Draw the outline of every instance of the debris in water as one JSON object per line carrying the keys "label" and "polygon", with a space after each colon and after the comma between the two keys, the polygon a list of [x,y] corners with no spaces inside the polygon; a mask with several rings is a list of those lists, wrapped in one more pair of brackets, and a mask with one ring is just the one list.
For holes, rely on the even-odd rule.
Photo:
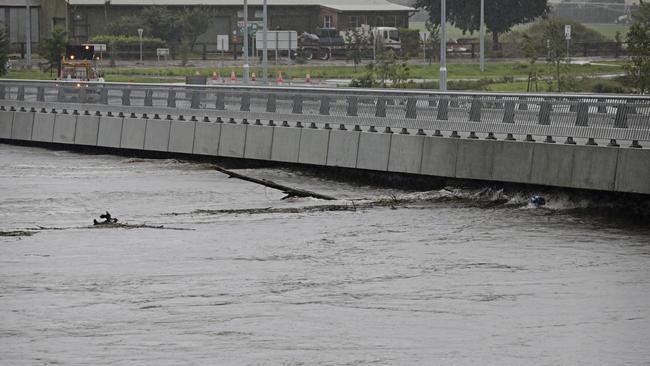
{"label": "debris in water", "polygon": [[106,225],[115,224],[119,221],[118,220],[117,218],[113,218],[110,213],[106,210],[105,214],[100,215],[100,218],[104,219],[104,221],[98,221],[95,219],[93,219],[93,224],[96,225]]}
{"label": "debris in water", "polygon": [[536,195],[535,195],[531,197],[530,202],[530,203],[536,207],[540,207],[546,205],[546,200],[544,197]]}
{"label": "debris in water", "polygon": [[16,237],[27,236],[31,236],[35,234],[35,232],[31,231],[15,230],[17,231],[0,231],[0,237]]}

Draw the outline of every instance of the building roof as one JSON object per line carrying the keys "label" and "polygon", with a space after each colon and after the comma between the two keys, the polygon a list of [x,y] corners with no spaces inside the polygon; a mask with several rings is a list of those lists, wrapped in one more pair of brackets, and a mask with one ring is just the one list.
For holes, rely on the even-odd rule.
{"label": "building roof", "polygon": [[[410,7],[392,3],[386,0],[268,0],[268,5],[273,6],[320,6],[342,11],[415,11],[416,9]],[[110,5],[121,6],[127,6],[132,5],[136,6],[159,5],[195,5],[218,6],[239,6],[243,5],[243,0],[66,0],[71,5],[104,5],[107,1]],[[263,2],[262,0],[248,0],[249,6],[261,6]]]}
{"label": "building roof", "polygon": [[[26,1],[24,0],[0,0],[0,6],[5,7],[25,7],[26,5]],[[41,0],[31,0],[30,2],[30,6],[35,7],[37,7],[41,5]]]}

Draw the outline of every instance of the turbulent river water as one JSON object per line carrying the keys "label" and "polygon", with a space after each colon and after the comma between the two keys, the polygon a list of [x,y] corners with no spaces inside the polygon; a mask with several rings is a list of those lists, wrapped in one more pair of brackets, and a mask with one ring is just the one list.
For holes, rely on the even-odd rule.
{"label": "turbulent river water", "polygon": [[[0,364],[5,365],[464,365],[647,365],[650,355],[650,227],[590,211],[591,203],[574,200],[569,193],[550,197],[547,209],[528,208],[525,196],[498,191],[446,189],[419,193],[328,180],[284,169],[245,169],[238,172],[338,197],[339,201],[327,202],[310,199],[281,200],[283,193],[228,177],[201,163],[83,154],[0,144],[0,309]],[[96,228],[91,222],[107,209],[122,222],[148,227],[122,228]]]}

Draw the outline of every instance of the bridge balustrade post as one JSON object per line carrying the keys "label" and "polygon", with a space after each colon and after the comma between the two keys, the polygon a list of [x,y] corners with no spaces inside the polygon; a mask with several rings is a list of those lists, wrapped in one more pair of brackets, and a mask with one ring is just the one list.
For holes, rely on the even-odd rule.
{"label": "bridge balustrade post", "polygon": [[577,107],[579,102],[578,101],[574,99],[575,100],[568,99],[569,107],[569,112],[575,112],[577,111]]}
{"label": "bridge balustrade post", "polygon": [[404,116],[408,119],[416,119],[417,117],[417,98],[409,98],[407,99],[406,112],[406,116]]}
{"label": "bridge balustrade post", "polygon": [[87,101],[87,88],[83,86],[79,88],[79,103],[86,103]]}
{"label": "bridge balustrade post", "polygon": [[224,92],[217,92],[216,95],[215,108],[218,110],[225,110],[225,96]]}
{"label": "bridge balustrade post", "polygon": [[170,89],[168,90],[167,101],[167,107],[170,108],[175,108],[176,106],[176,92],[174,89]]}
{"label": "bridge balustrade post", "polygon": [[107,105],[108,103],[108,90],[106,87],[102,87],[100,93],[100,99],[99,103],[102,104]]}
{"label": "bridge balustrade post", "polygon": [[65,87],[63,86],[58,86],[57,93],[57,102],[65,102]]}
{"label": "bridge balustrade post", "polygon": [[274,113],[277,109],[277,99],[276,95],[272,92],[268,94],[266,106],[266,112]]}
{"label": "bridge balustrade post", "polygon": [[622,104],[622,103],[617,105],[617,110],[614,122],[614,127],[617,128],[628,128],[627,121],[629,111],[628,108],[627,104]]}
{"label": "bridge balustrade post", "polygon": [[191,104],[190,108],[193,109],[198,109],[200,108],[201,96],[201,91],[199,90],[193,90],[190,92]]}
{"label": "bridge balustrade post", "polygon": [[630,99],[629,100],[628,98],[626,106],[628,115],[629,114],[637,114],[637,110],[636,108],[635,101]]}
{"label": "bridge balustrade post", "polygon": [[578,126],[582,126],[587,127],[588,125],[589,113],[589,106],[587,103],[581,102],[577,105],[576,110],[576,120],[575,125]]}
{"label": "bridge balustrade post", "polygon": [[153,90],[149,89],[145,91],[144,106],[153,106]]}
{"label": "bridge balustrade post", "polygon": [[320,107],[319,110],[319,114],[324,115],[330,115],[330,97],[327,95],[323,95],[321,99]]}
{"label": "bridge balustrade post", "polygon": [[[250,93],[246,92],[245,92],[241,94],[240,107],[240,111],[250,111],[250,102],[251,96],[250,98]],[[193,92],[193,103],[194,101],[194,93],[198,93],[196,92],[197,91]]]}
{"label": "bridge balustrade post", "polygon": [[527,101],[525,97],[519,97],[520,103],[519,101],[518,109],[521,110],[528,110],[528,106]]}
{"label": "bridge balustrade post", "polygon": [[20,101],[24,101],[25,93],[25,87],[23,86],[19,86],[17,90],[17,96],[16,100]]}
{"label": "bridge balustrade post", "polygon": [[45,89],[43,86],[39,86],[37,89],[37,101],[42,102],[43,102],[45,98],[44,99],[45,93]]}
{"label": "bridge balustrade post", "polygon": [[303,99],[302,95],[298,94],[293,96],[292,111],[293,114],[302,114],[303,112]]}
{"label": "bridge balustrade post", "polygon": [[386,98],[384,97],[378,97],[376,103],[376,108],[375,117],[386,117]]}
{"label": "bridge balustrade post", "polygon": [[6,98],[6,90],[4,85],[0,85],[0,99],[3,100]]}
{"label": "bridge balustrade post", "polygon": [[350,96],[346,98],[348,103],[347,108],[347,116],[357,116],[358,110],[358,98],[355,96]]}
{"label": "bridge balustrade post", "polygon": [[502,102],[503,98],[504,97],[498,96],[495,99],[494,108],[497,109],[503,109],[504,107],[504,103]]}
{"label": "bridge balustrade post", "polygon": [[504,113],[502,121],[504,123],[514,123],[515,111],[515,101],[511,100],[507,100],[504,105]]}
{"label": "bridge balustrade post", "polygon": [[473,97],[471,103],[469,114],[469,120],[472,122],[480,122],[481,120],[481,113],[482,101],[477,97]]}
{"label": "bridge balustrade post", "polygon": [[437,114],[437,120],[448,120],[449,99],[447,97],[444,97],[440,98],[439,103]]}
{"label": "bridge balustrade post", "polygon": [[606,100],[601,98],[597,100],[598,105],[597,109],[597,113],[607,113],[607,111]]}
{"label": "bridge balustrade post", "polygon": [[122,92],[122,105],[125,106],[130,106],[131,104],[130,100],[131,90],[129,89],[123,89]]}
{"label": "bridge balustrade post", "polygon": [[551,107],[551,102],[547,100],[545,100],[541,102],[540,107],[538,118],[538,124],[543,125],[550,125],[550,114],[552,106]]}

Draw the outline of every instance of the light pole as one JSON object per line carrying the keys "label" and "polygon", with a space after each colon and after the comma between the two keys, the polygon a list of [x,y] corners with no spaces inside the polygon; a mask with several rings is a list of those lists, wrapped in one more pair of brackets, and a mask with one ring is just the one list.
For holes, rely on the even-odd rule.
{"label": "light pole", "polygon": [[264,0],[263,3],[263,79],[265,84],[269,83],[268,82],[268,60],[267,33],[268,23],[267,14],[267,0]]}
{"label": "light pole", "polygon": [[26,10],[27,14],[26,19],[26,64],[28,69],[31,69],[32,64],[31,43],[31,25],[30,2],[32,0],[26,0]]}
{"label": "light pole", "polygon": [[138,28],[138,32],[140,47],[140,62],[142,65],[143,61],[143,28]]}
{"label": "light pole", "polygon": [[447,91],[447,78],[446,55],[446,0],[441,0],[441,11],[440,34],[440,43],[441,51],[440,58],[440,91]]}
{"label": "light pole", "polygon": [[485,0],[481,0],[481,72],[485,72]]}
{"label": "light pole", "polygon": [[248,1],[244,0],[244,54],[244,58],[243,73],[244,71],[243,80],[246,85],[249,80],[249,49],[248,34],[249,36],[248,27]]}

